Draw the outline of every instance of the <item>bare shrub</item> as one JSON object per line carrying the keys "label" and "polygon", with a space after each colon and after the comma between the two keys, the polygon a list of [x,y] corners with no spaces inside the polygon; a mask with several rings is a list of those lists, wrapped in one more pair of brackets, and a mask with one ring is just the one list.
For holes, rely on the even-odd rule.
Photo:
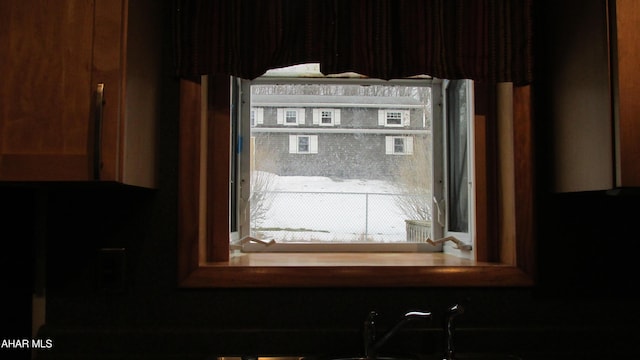
{"label": "bare shrub", "polygon": [[395,181],[400,193],[394,197],[395,205],[411,220],[431,220],[432,215],[431,200],[431,193],[432,175],[431,166],[432,160],[431,153],[428,149],[428,139],[424,138],[416,138],[413,155],[407,156],[402,156],[398,165],[397,170],[398,175]]}
{"label": "bare shrub", "polygon": [[250,217],[253,229],[260,227],[266,218],[266,215],[272,205],[274,197],[273,188],[276,176],[275,174],[263,171],[254,171],[251,172],[251,189],[249,202],[250,206]]}

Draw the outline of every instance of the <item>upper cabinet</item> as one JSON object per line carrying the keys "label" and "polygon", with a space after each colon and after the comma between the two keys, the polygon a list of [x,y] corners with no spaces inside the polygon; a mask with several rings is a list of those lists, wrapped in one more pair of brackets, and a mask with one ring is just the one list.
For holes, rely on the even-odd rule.
{"label": "upper cabinet", "polygon": [[159,5],[150,0],[72,0],[60,2],[37,0],[2,0],[0,5],[0,69],[3,79],[0,83],[0,181],[106,181],[153,188],[156,184],[156,126],[160,93],[161,29]]}
{"label": "upper cabinet", "polygon": [[553,137],[552,143],[554,179],[554,190],[561,192],[608,190],[617,188],[640,187],[640,104],[637,100],[640,90],[640,3],[636,0],[571,0],[553,3],[547,15],[548,33],[545,45],[547,62],[544,74],[550,84],[548,92],[550,121]]}

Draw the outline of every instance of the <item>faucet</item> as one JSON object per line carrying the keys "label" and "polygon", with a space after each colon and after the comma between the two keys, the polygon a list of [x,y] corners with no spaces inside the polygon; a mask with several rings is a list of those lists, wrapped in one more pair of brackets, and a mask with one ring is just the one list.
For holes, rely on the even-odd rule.
{"label": "faucet", "polygon": [[445,326],[446,336],[446,350],[444,356],[444,360],[455,360],[454,351],[454,332],[453,319],[457,316],[464,313],[464,306],[457,304],[455,304],[448,309],[446,316]]}
{"label": "faucet", "polygon": [[388,331],[379,339],[376,339],[376,325],[375,320],[378,314],[374,311],[370,311],[364,323],[364,332],[363,330],[365,358],[368,359],[376,359],[378,349],[385,343],[401,328],[409,321],[421,319],[431,319],[431,312],[413,311],[405,313],[401,319]]}

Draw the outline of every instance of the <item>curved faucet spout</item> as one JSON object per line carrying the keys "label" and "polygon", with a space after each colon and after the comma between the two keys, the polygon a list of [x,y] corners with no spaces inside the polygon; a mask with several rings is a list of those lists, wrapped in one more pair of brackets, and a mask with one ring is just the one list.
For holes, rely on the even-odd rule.
{"label": "curved faucet spout", "polygon": [[378,340],[376,340],[375,327],[375,318],[377,314],[375,311],[370,312],[366,321],[365,322],[365,357],[368,359],[375,359],[379,348],[384,344],[394,335],[407,323],[414,320],[425,319],[431,319],[431,312],[421,311],[412,311],[405,313],[401,319],[388,331]]}
{"label": "curved faucet spout", "polygon": [[446,326],[446,347],[445,360],[452,360],[455,358],[454,339],[454,330],[453,319],[457,316],[464,313],[464,306],[457,304],[455,304],[448,309],[445,326]]}

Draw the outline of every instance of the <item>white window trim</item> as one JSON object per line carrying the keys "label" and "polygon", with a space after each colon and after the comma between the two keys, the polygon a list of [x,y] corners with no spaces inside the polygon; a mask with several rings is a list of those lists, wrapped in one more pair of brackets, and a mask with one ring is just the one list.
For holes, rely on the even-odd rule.
{"label": "white window trim", "polygon": [[[340,125],[341,123],[340,109],[330,108],[314,108],[313,111],[313,124],[321,126],[331,126]],[[332,114],[330,123],[322,123],[322,112],[324,112],[327,111]]]}
{"label": "white window trim", "polygon": [[[305,108],[277,108],[277,124],[281,125],[290,126],[296,126],[305,124]],[[286,113],[289,111],[296,111],[296,123],[287,123],[285,120]]]}
{"label": "white window trim", "polygon": [[[433,223],[439,223],[440,226],[434,226],[439,232],[434,233],[434,237],[445,237],[452,236],[460,240],[462,243],[471,245],[472,251],[461,250],[452,243],[444,244],[443,249],[443,253],[454,255],[459,257],[471,259],[475,258],[476,247],[474,246],[475,216],[474,212],[476,199],[475,192],[475,183],[469,180],[469,227],[468,232],[458,232],[448,231],[447,216],[447,207],[450,203],[448,199],[448,190],[446,189],[448,168],[447,151],[447,116],[446,106],[442,106],[443,112],[440,123],[434,127],[434,140],[437,132],[443,132],[440,136],[442,143],[440,146],[434,144],[434,148],[439,150],[439,154],[433,153],[434,159],[439,156],[444,166],[441,167],[440,181],[436,181],[434,173],[434,182],[441,185],[434,187],[434,196]],[[475,179],[475,155],[473,151],[474,145],[473,111],[468,111],[469,118],[467,139],[468,143],[467,148],[469,152],[467,158],[471,160],[467,162],[469,179]],[[469,110],[474,108],[473,87],[472,83],[467,88],[467,98],[469,102],[468,106]],[[449,80],[444,80],[442,84],[442,103],[446,105],[446,89],[449,84]],[[440,216],[444,213],[444,217]]]}

